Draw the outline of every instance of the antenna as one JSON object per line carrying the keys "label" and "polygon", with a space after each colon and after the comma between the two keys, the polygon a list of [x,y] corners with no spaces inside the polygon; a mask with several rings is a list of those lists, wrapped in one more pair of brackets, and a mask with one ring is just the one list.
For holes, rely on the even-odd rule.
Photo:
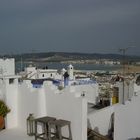
{"label": "antenna", "polygon": [[133,46],[129,46],[125,48],[120,48],[119,51],[122,52],[123,58],[123,63],[122,61],[123,67],[123,102],[121,103],[125,104],[124,93],[125,95],[125,86],[124,88],[125,84],[124,86],[125,82],[125,63],[126,55],[126,51],[130,48],[135,47],[134,44]]}
{"label": "antenna", "polygon": [[35,58],[36,50],[37,49],[33,49],[31,50],[32,56],[32,65],[36,67],[37,67],[37,63],[35,61],[36,56]]}
{"label": "antenna", "polygon": [[21,61],[20,68],[22,72],[23,70],[23,64],[22,53],[21,56]]}

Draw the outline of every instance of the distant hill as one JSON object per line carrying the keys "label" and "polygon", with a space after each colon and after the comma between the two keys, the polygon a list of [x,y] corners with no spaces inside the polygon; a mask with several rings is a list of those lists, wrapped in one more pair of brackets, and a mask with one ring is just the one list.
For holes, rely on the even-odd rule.
{"label": "distant hill", "polygon": [[[39,53],[27,53],[19,55],[18,54],[16,55],[5,55],[6,58],[7,57],[13,57],[17,60],[15,61],[20,61],[21,59],[21,58],[25,61],[42,61],[53,62],[57,62],[71,60],[79,60],[83,59],[81,60],[92,59],[107,59],[116,60],[120,60],[124,57],[120,54],[108,54],[92,53],[76,53],[60,52],[43,52]],[[138,56],[126,56],[126,59],[129,59],[131,61],[140,61],[140,57]],[[0,56],[0,57],[4,57],[4,56]]]}

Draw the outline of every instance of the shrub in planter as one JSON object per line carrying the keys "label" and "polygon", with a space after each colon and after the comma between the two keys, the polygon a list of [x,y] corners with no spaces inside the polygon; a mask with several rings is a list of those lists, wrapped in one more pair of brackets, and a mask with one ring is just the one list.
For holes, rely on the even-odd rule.
{"label": "shrub in planter", "polygon": [[5,125],[4,123],[4,119],[1,115],[0,117],[0,130],[2,130],[3,129]]}
{"label": "shrub in planter", "polygon": [[4,101],[0,100],[0,130],[4,128],[4,117],[6,117],[7,113],[11,112],[10,111],[10,110],[7,106]]}

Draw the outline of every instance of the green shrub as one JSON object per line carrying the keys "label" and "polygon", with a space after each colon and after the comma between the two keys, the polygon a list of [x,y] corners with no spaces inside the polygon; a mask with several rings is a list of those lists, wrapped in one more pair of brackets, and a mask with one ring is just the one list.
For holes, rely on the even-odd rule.
{"label": "green shrub", "polygon": [[10,112],[10,110],[7,106],[4,101],[0,100],[0,116],[6,117],[4,116],[8,115],[6,114]]}

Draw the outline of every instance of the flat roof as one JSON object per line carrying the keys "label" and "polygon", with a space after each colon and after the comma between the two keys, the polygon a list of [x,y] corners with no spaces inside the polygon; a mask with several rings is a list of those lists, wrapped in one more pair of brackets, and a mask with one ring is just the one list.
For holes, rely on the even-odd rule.
{"label": "flat roof", "polygon": [[6,75],[2,76],[1,74],[0,79],[5,78],[5,79],[14,78],[21,78],[23,76],[17,75]]}

